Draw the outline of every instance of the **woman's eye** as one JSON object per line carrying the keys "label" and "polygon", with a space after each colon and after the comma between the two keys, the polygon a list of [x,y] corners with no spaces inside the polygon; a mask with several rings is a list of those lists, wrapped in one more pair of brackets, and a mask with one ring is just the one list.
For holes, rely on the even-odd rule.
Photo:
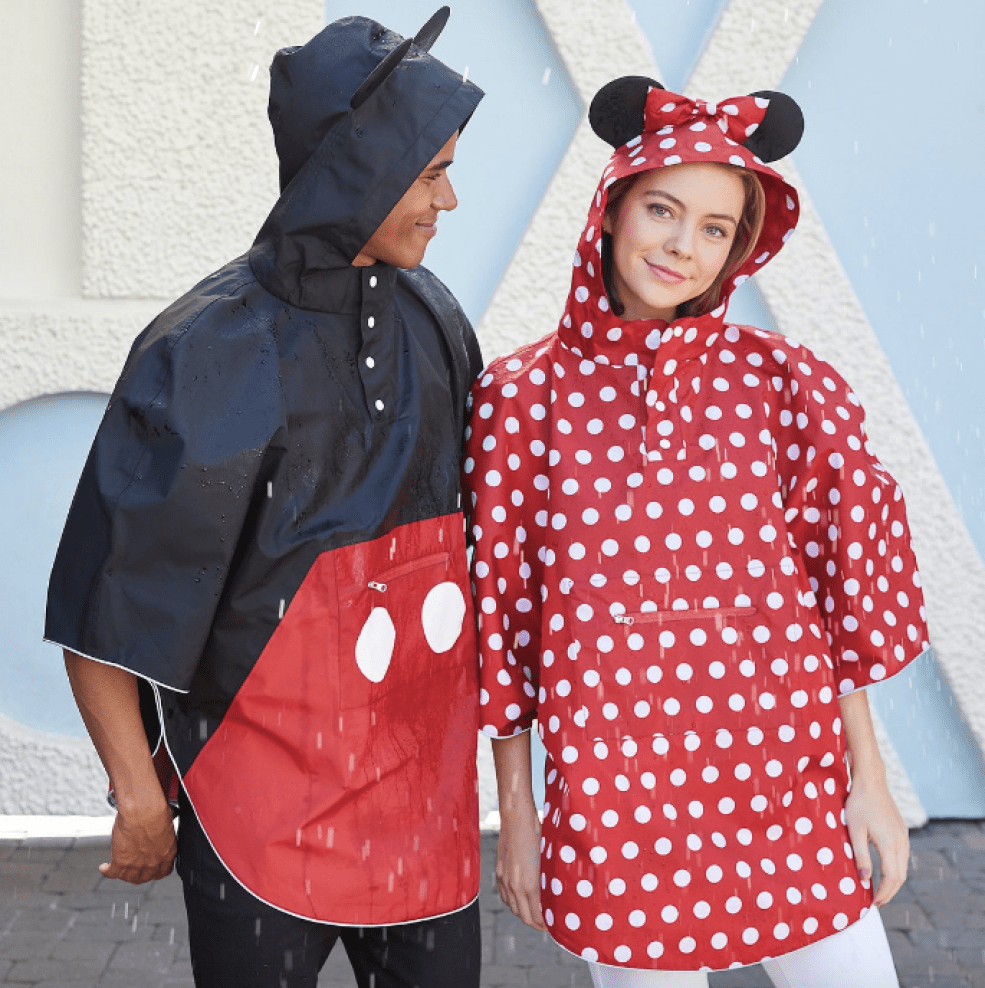
{"label": "woman's eye", "polygon": [[728,232],[724,228],[716,226],[712,226],[707,228],[707,232],[711,233],[713,236],[718,237],[724,238],[728,236]]}
{"label": "woman's eye", "polygon": [[650,207],[651,211],[653,211],[655,215],[662,216],[666,216],[670,215],[670,211],[667,206],[657,203],[653,203]]}

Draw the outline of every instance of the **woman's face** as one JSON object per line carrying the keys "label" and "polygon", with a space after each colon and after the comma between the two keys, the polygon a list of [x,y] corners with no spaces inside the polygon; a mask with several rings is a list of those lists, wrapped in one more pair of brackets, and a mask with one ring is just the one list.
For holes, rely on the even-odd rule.
{"label": "woman's face", "polygon": [[625,308],[625,320],[660,318],[671,322],[679,305],[702,294],[715,281],[729,254],[744,206],[745,195],[742,180],[734,168],[712,163],[679,164],[641,174],[619,205],[616,215],[607,215],[602,227],[612,236],[612,284]]}

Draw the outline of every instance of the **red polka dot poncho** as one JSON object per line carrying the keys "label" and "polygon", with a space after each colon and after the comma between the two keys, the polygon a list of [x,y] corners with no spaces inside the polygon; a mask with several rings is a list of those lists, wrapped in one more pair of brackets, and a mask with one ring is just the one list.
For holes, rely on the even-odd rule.
{"label": "red polka dot poncho", "polygon": [[557,332],[492,363],[475,386],[464,473],[472,499],[473,577],[480,622],[481,722],[490,737],[508,737],[537,724],[548,753],[541,859],[543,916],[555,941],[582,957],[608,965],[675,970],[724,969],[788,952],[840,931],[866,913],[872,891],[859,882],[843,814],[848,782],[838,696],[895,674],[928,646],[922,597],[900,489],[869,448],[859,401],[836,371],[792,338],[724,322],[725,306],[697,318],[622,323],[610,310],[600,270],[601,225],[610,183],[631,172],[691,161],[732,162],[757,171],[766,192],[767,216],[759,243],[732,283],[737,285],[778,251],[797,223],[797,193],[739,143],[768,101],[747,97],[718,107],[653,89],[647,101],[645,134],[618,148],[604,172],[575,255],[571,294]]}

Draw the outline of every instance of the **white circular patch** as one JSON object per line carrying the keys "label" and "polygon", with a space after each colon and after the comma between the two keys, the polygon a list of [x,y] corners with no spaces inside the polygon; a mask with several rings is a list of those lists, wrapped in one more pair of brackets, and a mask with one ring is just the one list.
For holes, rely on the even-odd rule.
{"label": "white circular patch", "polygon": [[466,603],[460,588],[454,582],[444,582],[435,586],[427,595],[423,604],[421,617],[425,636],[429,645],[434,652],[440,654],[451,650],[460,637],[466,610]]}
{"label": "white circular patch", "polygon": [[356,664],[362,674],[372,683],[380,683],[386,675],[392,658],[396,635],[395,625],[385,607],[377,607],[372,610],[359,635],[355,647]]}

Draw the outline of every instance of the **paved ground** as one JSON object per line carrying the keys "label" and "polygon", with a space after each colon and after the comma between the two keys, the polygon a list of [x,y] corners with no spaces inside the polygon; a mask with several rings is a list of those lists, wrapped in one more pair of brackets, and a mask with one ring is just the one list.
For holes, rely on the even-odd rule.
{"label": "paved ground", "polygon": [[[101,878],[95,866],[106,857],[106,839],[0,841],[0,984],[40,988],[192,988],[180,887],[176,877],[140,889]],[[908,883],[883,914],[891,938],[903,988],[985,988],[985,821],[980,822],[936,822],[912,834],[913,859]],[[586,966],[516,920],[500,902],[491,877],[495,858],[495,834],[483,839],[484,881],[481,896],[483,923],[483,987],[590,988]],[[712,988],[768,988],[769,982],[758,967],[712,976]],[[339,947],[323,972],[319,988],[351,988],[355,984]]]}

